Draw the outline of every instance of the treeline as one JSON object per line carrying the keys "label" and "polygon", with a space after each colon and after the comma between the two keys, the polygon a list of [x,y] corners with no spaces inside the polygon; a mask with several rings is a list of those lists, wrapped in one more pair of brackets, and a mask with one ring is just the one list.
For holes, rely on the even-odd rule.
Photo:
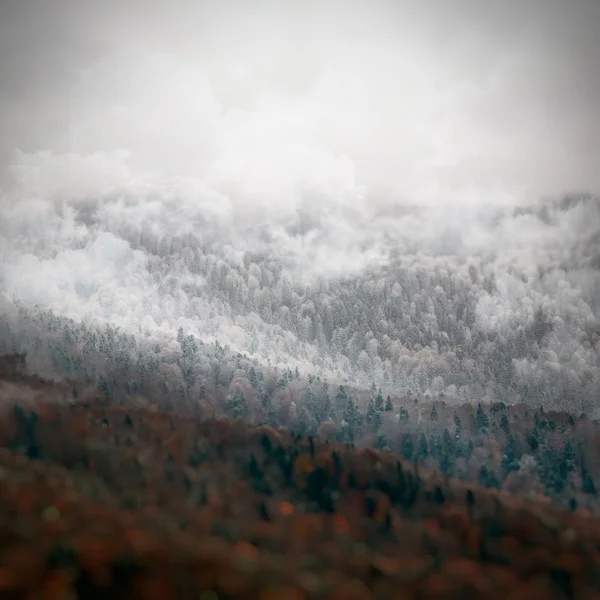
{"label": "treeline", "polygon": [[[425,468],[438,469],[448,476],[497,488],[544,495],[565,505],[594,507],[600,472],[595,456],[598,431],[596,421],[528,404],[511,405],[501,402],[470,404],[438,392],[435,399],[410,393],[400,396],[373,383],[369,389],[332,382],[324,377],[301,373],[298,369],[269,367],[219,344],[204,344],[181,327],[175,339],[164,338],[162,345],[124,332],[115,327],[102,327],[61,318],[48,311],[31,311],[17,305],[12,321],[8,312],[0,320],[0,352],[26,352],[28,364],[92,385],[98,398],[120,403],[154,404],[158,409],[204,417],[239,419],[255,424],[264,423],[276,428],[286,428],[302,435],[318,435],[321,439],[384,450],[388,449]],[[65,396],[77,396],[76,388]]]}

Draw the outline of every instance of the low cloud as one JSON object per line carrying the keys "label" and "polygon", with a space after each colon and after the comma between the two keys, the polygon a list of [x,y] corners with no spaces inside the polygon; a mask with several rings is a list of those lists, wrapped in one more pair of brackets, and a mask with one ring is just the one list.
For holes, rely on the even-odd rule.
{"label": "low cloud", "polygon": [[[302,8],[278,8],[265,1],[253,11],[234,3],[183,4],[181,11],[83,6],[72,14],[78,27],[71,35],[72,51],[48,47],[49,55],[61,57],[58,81],[44,75],[36,86],[26,84],[45,49],[40,43],[0,66],[16,85],[0,101],[3,131],[0,212],[0,290],[9,298],[80,321],[111,324],[166,345],[181,326],[206,342],[220,341],[269,362],[296,364],[368,383],[374,377],[402,390],[452,390],[469,399],[492,392],[509,400],[526,393],[558,404],[560,393],[592,399],[599,388],[600,209],[594,193],[563,194],[573,190],[599,191],[600,155],[598,151],[600,79],[593,63],[594,38],[588,25],[595,9],[581,2],[581,28],[559,6],[524,13],[509,23],[498,11],[460,2],[432,13],[413,5],[381,2],[375,10],[359,3],[343,12],[309,2]],[[9,15],[14,25],[33,32],[31,16],[18,11]]]}

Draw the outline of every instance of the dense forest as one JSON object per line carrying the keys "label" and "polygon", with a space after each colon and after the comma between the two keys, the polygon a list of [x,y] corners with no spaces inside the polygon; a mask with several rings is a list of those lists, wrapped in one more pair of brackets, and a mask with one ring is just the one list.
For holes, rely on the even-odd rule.
{"label": "dense forest", "polygon": [[600,589],[600,190],[598,44],[599,3],[490,3],[387,0],[294,3],[188,0],[160,3],[55,1],[0,3],[0,600],[148,599],[251,600],[599,599]]}
{"label": "dense forest", "polygon": [[[3,320],[5,353],[29,348],[39,357],[44,357],[51,372],[83,383],[92,402],[109,399],[124,405],[149,404],[159,409],[204,418],[234,419],[286,429],[300,435],[318,436],[321,440],[391,451],[426,470],[438,470],[447,477],[536,497],[544,496],[565,507],[597,510],[595,481],[600,481],[600,465],[596,458],[600,436],[597,420],[582,412],[570,413],[532,404],[507,404],[501,401],[466,403],[439,391],[434,398],[377,387],[373,381],[370,388],[336,382],[288,368],[270,367],[219,344],[204,344],[180,328],[169,355],[163,347],[120,332],[117,328],[88,326],[45,312],[16,307],[19,329],[11,328],[9,318]],[[77,400],[79,384],[64,390],[62,402]]]}
{"label": "dense forest", "polygon": [[[265,600],[479,598],[593,598],[600,590],[597,567],[600,532],[597,521],[578,502],[571,488],[569,510],[554,508],[538,496],[497,491],[492,468],[480,474],[480,483],[464,484],[406,450],[404,456],[299,434],[266,425],[250,426],[238,420],[202,418],[156,406],[163,393],[159,388],[149,397],[129,398],[116,390],[104,396],[86,381],[52,382],[27,374],[23,355],[0,359],[0,391],[3,400],[0,427],[0,593],[7,598],[199,598],[206,600],[242,598]],[[552,471],[564,478],[544,479],[554,493],[581,481],[583,495],[596,496],[584,449],[553,451],[549,430],[566,428],[541,411],[535,415],[538,444],[547,448],[530,459]],[[482,434],[475,437],[475,452],[493,449],[493,437],[486,433],[498,420],[506,429],[507,408],[495,405],[488,410],[478,409],[475,421]],[[569,436],[584,439],[596,429],[584,422],[563,416]],[[418,450],[439,457],[433,436]],[[443,415],[442,404],[431,404],[433,426]],[[460,446],[459,432],[453,441],[444,436],[443,449]]]}
{"label": "dense forest", "polygon": [[[166,234],[182,223],[169,223],[164,203],[154,206],[166,222],[162,236],[156,234],[156,214],[146,207],[148,224],[134,225],[123,218],[123,211],[142,205],[116,199],[45,208],[50,226],[37,238],[30,234],[35,224],[18,211],[7,212],[3,227],[14,247],[7,248],[0,321],[0,353],[25,355],[28,371],[46,377],[84,382],[100,398],[117,398],[126,404],[144,398],[161,409],[207,418],[233,419],[280,428],[334,442],[391,451],[420,466],[468,482],[550,498],[566,507],[583,506],[595,511],[596,481],[600,481],[600,465],[595,461],[600,367],[597,277],[592,223],[600,217],[600,204],[595,198],[574,196],[528,209],[490,211],[477,219],[477,228],[497,237],[510,232],[503,254],[491,243],[465,255],[452,235],[453,222],[437,230],[439,219],[410,210],[386,217],[387,229],[396,228],[396,236],[371,247],[387,248],[386,260],[337,273],[308,271],[299,251],[286,257],[280,242],[256,239],[254,229],[236,240],[228,241],[226,231],[196,224],[200,234]],[[314,235],[317,226],[300,213],[288,223],[287,241]],[[439,236],[414,239],[401,226],[416,222]],[[552,237],[559,231],[577,232],[558,245]],[[54,273],[46,288],[39,287],[48,268]],[[381,225],[380,214],[371,221],[371,234]],[[537,265],[525,260],[535,250]],[[70,264],[76,272],[63,271]]]}
{"label": "dense forest", "polygon": [[[67,360],[69,343],[103,355],[101,365],[121,360],[125,345],[128,363],[159,362],[171,379],[181,367],[180,353],[185,352],[187,388],[196,375],[208,370],[215,342],[258,360],[262,365],[289,368],[341,383],[368,388],[373,384],[395,394],[436,397],[441,394],[455,402],[505,402],[595,414],[600,381],[598,304],[600,296],[596,249],[600,202],[584,195],[525,209],[490,209],[459,224],[447,209],[434,212],[413,208],[394,216],[374,214],[362,233],[352,215],[323,217],[315,224],[302,212],[285,221],[285,230],[270,224],[261,235],[254,225],[248,229],[172,212],[168,203],[122,198],[75,202],[64,206],[33,203],[30,208],[44,215],[44,232],[25,216],[26,207],[3,211],[4,259],[0,288],[5,291],[2,314],[34,311],[27,319],[43,320],[37,327],[53,334],[41,346],[51,346],[50,357],[39,348],[26,346],[33,333],[25,333],[15,317],[9,320],[13,346],[45,366],[59,362],[63,373],[75,374]],[[329,262],[321,255],[341,251],[328,228],[333,222],[359,237],[347,249],[357,264],[338,273],[320,272]],[[52,333],[51,317],[33,316],[40,311],[75,320],[64,339],[62,327]],[[195,340],[187,347],[178,340],[179,331]],[[104,326],[111,332],[106,343],[97,338]],[[189,225],[181,220],[193,217],[193,232]]]}

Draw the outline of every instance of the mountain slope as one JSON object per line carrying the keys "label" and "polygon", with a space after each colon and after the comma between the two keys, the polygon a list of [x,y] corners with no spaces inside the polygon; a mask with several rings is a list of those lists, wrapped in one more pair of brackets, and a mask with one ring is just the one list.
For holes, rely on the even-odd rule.
{"label": "mountain slope", "polygon": [[568,513],[540,503],[442,478],[432,471],[421,475],[394,454],[357,449],[262,426],[248,426],[240,422],[200,420],[151,408],[82,399],[65,401],[54,384],[17,375],[4,362],[4,378],[12,378],[12,388],[3,388],[3,406],[12,404],[11,390],[36,384],[39,394],[25,409],[16,397],[15,408],[5,411],[0,422],[1,549],[0,588],[4,597],[22,597],[35,590],[44,597],[169,598],[463,598],[474,597],[505,598],[591,598],[600,592],[598,573],[600,524],[583,513]]}

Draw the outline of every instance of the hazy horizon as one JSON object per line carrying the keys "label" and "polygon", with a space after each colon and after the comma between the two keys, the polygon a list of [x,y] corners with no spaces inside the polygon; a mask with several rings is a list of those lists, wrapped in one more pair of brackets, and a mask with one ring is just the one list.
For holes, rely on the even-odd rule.
{"label": "hazy horizon", "polygon": [[[395,201],[504,201],[577,191],[600,192],[599,114],[600,96],[600,44],[594,31],[600,12],[596,2],[505,2],[494,6],[465,0],[449,2],[396,2],[304,3],[183,1],[150,7],[138,2],[101,3],[61,0],[50,4],[28,0],[4,3],[0,11],[1,144],[3,165],[22,161],[13,151],[88,154],[128,150],[130,167],[155,174],[176,174],[206,179],[232,196],[253,194],[230,186],[250,187],[273,202],[287,202],[302,183],[322,185],[324,179],[334,180],[339,188],[365,186],[374,196],[395,195]],[[481,193],[489,198],[472,200]]]}

